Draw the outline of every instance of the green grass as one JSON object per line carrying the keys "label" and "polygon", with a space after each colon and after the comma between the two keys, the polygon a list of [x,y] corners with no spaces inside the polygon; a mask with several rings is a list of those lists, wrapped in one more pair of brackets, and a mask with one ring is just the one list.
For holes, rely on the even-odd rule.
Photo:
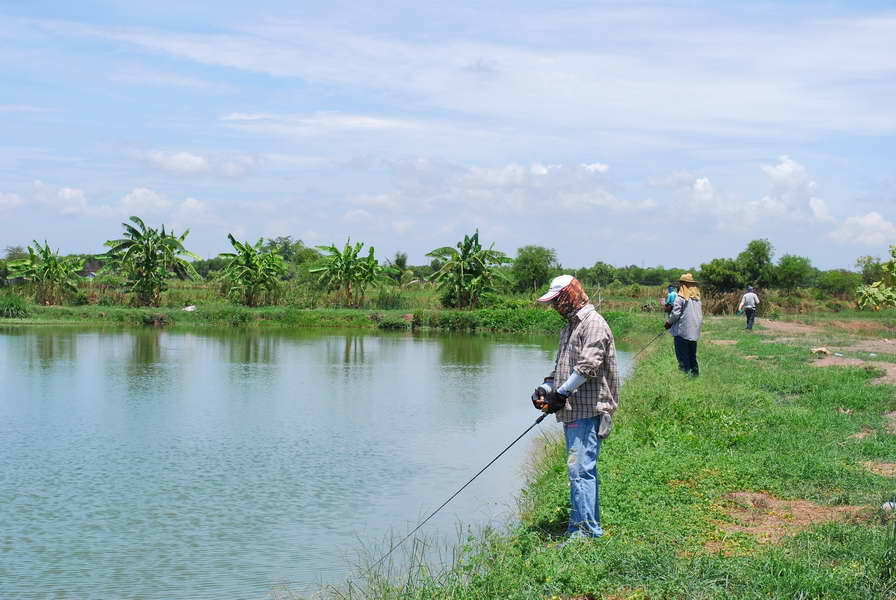
{"label": "green grass", "polygon": [[[645,356],[623,389],[615,430],[603,447],[600,461],[602,514],[607,537],[558,550],[552,545],[568,519],[568,491],[562,446],[551,444],[524,494],[522,524],[508,534],[489,532],[465,539],[455,560],[439,573],[419,565],[398,582],[370,572],[364,585],[332,592],[332,598],[441,599],[463,600],[603,597],[624,598],[785,598],[876,599],[893,597],[893,551],[888,552],[887,530],[875,509],[896,490],[893,480],[865,471],[860,461],[894,461],[896,436],[885,433],[883,413],[894,409],[893,388],[868,384],[874,373],[862,368],[812,368],[806,362],[812,358],[803,348],[768,342],[766,338],[741,331],[741,319],[728,318],[707,323],[705,331],[716,338],[736,339],[736,347],[700,343],[701,378],[691,379],[677,373],[669,338]],[[819,524],[777,545],[761,545],[745,533],[722,539],[717,523],[726,520],[727,494],[737,491],[765,491],[783,499],[807,499],[823,505],[867,504],[870,519],[857,523]],[[709,541],[723,541],[728,554],[708,550]],[[866,426],[876,432],[862,440],[849,438]]]}
{"label": "green grass", "polygon": [[[440,330],[459,331],[491,331],[529,333],[556,333],[563,327],[563,321],[555,311],[541,308],[514,308],[467,310],[435,310],[417,311],[412,315],[400,310],[324,309],[303,309],[277,306],[273,307],[249,308],[224,303],[198,306],[196,311],[190,312],[175,308],[135,308],[88,305],[75,307],[30,305],[28,316],[4,320],[3,323],[34,324],[86,323],[121,325],[153,325],[274,326],[295,327],[381,329],[397,330],[421,327]],[[628,313],[613,312],[603,314],[619,337],[625,335],[632,327],[634,321]]]}

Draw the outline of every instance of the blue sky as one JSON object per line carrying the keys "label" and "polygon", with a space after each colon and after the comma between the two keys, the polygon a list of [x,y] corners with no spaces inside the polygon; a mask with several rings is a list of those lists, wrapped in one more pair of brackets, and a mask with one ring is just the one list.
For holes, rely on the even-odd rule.
{"label": "blue sky", "polygon": [[424,262],[427,250],[454,242],[478,226],[483,238],[512,255],[523,244],[555,247],[563,264],[576,267],[595,263],[695,266],[715,256],[735,256],[752,238],[767,237],[779,253],[806,254],[821,268],[850,267],[860,254],[884,255],[896,238],[896,14],[892,3],[542,2],[461,3],[449,8],[412,2],[95,2],[63,3],[32,1],[0,4],[0,246],[45,239],[66,252],[101,252],[103,241],[118,236],[121,220],[134,213],[151,223],[191,229],[188,247],[207,257],[227,249],[226,233],[249,239],[287,234],[311,244],[341,243],[348,237],[375,245],[380,256],[407,251],[412,263]]}

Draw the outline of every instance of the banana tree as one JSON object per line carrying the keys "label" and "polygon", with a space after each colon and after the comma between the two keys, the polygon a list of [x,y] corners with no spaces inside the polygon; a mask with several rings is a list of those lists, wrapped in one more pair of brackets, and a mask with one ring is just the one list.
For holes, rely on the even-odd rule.
{"label": "banana tree", "polygon": [[430,276],[430,280],[436,282],[443,293],[442,298],[444,305],[465,308],[475,308],[484,293],[493,290],[496,280],[505,280],[505,276],[494,268],[504,264],[508,264],[513,261],[503,253],[494,249],[493,245],[488,248],[483,248],[479,241],[478,229],[473,235],[465,235],[463,240],[457,243],[455,247],[444,246],[431,251],[426,255],[438,259],[440,267]]}
{"label": "banana tree", "polygon": [[365,290],[371,284],[385,283],[387,276],[391,271],[389,267],[384,267],[377,262],[374,248],[370,247],[366,257],[359,256],[364,245],[361,241],[352,245],[349,238],[341,251],[336,245],[318,246],[319,249],[327,253],[322,266],[308,270],[311,273],[320,274],[318,281],[326,286],[338,289],[342,292],[346,305],[355,306],[363,303]]}
{"label": "banana tree", "polygon": [[223,253],[219,255],[223,258],[229,258],[230,262],[223,268],[222,275],[230,284],[230,293],[240,295],[244,304],[253,307],[258,305],[263,293],[267,293],[269,298],[279,287],[281,281],[287,273],[287,268],[276,247],[269,247],[269,251],[264,251],[264,240],[260,238],[254,246],[247,242],[238,242],[232,234],[228,234],[228,238],[235,251],[234,253]]}
{"label": "banana tree", "polygon": [[197,259],[201,258],[185,249],[183,242],[189,233],[189,229],[178,237],[172,232],[166,232],[164,225],[159,230],[149,227],[138,217],[133,216],[129,219],[134,225],[123,223],[124,235],[122,239],[110,240],[105,243],[109,250],[99,257],[106,263],[105,270],[118,271],[126,277],[126,291],[135,294],[136,304],[158,306],[161,302],[161,293],[167,289],[167,280],[173,277],[181,279],[200,279],[193,266],[183,257]]}
{"label": "banana tree", "polygon": [[60,257],[58,251],[53,251],[45,240],[43,247],[35,239],[34,246],[28,246],[28,257],[11,261],[7,265],[8,270],[7,279],[23,279],[30,282],[34,287],[36,301],[41,304],[58,304],[69,294],[74,294],[77,290],[77,283],[82,279],[78,273],[83,269],[84,259]]}

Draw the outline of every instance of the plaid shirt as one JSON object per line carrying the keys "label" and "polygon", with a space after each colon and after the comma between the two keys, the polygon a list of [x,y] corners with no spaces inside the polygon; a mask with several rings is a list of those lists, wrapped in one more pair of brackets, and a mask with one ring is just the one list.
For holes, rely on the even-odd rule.
{"label": "plaid shirt", "polygon": [[607,323],[591,304],[587,304],[577,312],[562,331],[554,369],[546,380],[556,387],[563,384],[575,369],[588,379],[570,397],[565,408],[556,413],[557,421],[566,423],[576,420],[596,416],[601,413],[612,414],[618,407],[619,376],[613,335]]}

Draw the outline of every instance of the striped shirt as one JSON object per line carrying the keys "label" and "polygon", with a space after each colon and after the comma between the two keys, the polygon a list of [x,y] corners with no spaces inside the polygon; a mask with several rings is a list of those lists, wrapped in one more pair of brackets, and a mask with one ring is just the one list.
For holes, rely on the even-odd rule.
{"label": "striped shirt", "polygon": [[575,370],[588,379],[570,397],[565,408],[556,413],[557,421],[566,423],[604,413],[612,414],[618,407],[619,376],[613,335],[605,319],[597,312],[592,304],[587,304],[577,312],[562,331],[554,369],[547,379],[555,388],[563,384]]}

